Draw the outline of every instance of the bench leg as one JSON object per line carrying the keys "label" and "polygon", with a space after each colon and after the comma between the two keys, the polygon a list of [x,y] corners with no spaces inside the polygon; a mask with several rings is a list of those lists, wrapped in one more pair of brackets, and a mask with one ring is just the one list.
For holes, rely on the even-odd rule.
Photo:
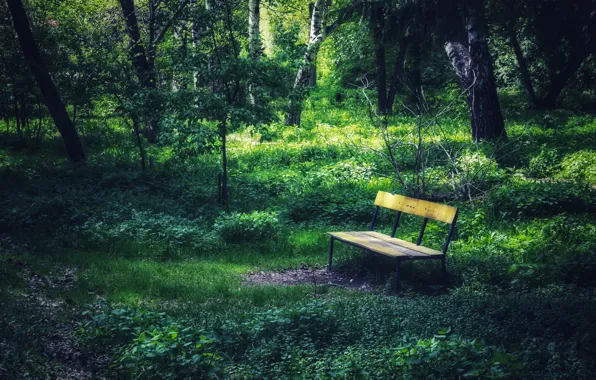
{"label": "bench leg", "polygon": [[332,237],[331,236],[330,242],[329,257],[328,266],[328,270],[331,271],[332,267],[333,252],[334,244],[334,240],[336,240]]}
{"label": "bench leg", "polygon": [[396,268],[395,277],[396,275],[395,284],[395,289],[396,293],[398,293],[400,289],[400,275],[399,273],[400,269],[400,265],[401,261],[397,259],[396,264]]}

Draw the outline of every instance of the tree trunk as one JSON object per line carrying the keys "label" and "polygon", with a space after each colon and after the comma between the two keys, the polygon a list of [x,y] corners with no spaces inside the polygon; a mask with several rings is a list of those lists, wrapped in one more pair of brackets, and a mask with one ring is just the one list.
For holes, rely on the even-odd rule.
{"label": "tree trunk", "polygon": [[[134,0],[120,0],[121,6],[126,23],[126,30],[130,40],[130,50],[131,58],[133,62],[138,79],[142,86],[149,90],[155,89],[157,85],[157,80],[154,62],[147,53],[141,39],[135,7]],[[158,123],[159,115],[155,115],[156,110],[152,109],[146,111],[150,113],[147,117],[147,131],[146,135],[149,142],[154,144],[157,140],[158,130]],[[149,3],[151,9],[152,2]],[[151,31],[151,36],[155,31]]]}
{"label": "tree trunk", "polygon": [[[249,57],[254,63],[258,62],[262,53],[262,49],[259,26],[260,26],[260,0],[249,0],[248,38],[249,42]],[[252,82],[249,86],[249,98],[252,105],[256,105],[257,102],[256,87]]]}
{"label": "tree trunk", "polygon": [[[213,72],[216,65],[216,59],[214,51],[209,57],[208,64],[208,70],[211,81],[210,85],[211,87],[211,93],[214,94],[218,89],[218,84],[217,80],[212,76]],[[207,15],[211,15],[215,6],[215,0],[205,0],[205,8]],[[206,33],[212,33],[211,29],[211,25],[206,27]],[[216,49],[215,45],[213,49]],[[215,39],[215,37],[212,38]]]}
{"label": "tree trunk", "polygon": [[410,55],[411,69],[409,75],[410,92],[410,96],[412,100],[412,103],[416,105],[418,112],[421,112],[423,105],[422,78],[421,61],[421,48],[419,39],[415,39],[410,46]]}
{"label": "tree trunk", "polygon": [[387,101],[386,78],[386,71],[385,48],[383,38],[384,16],[382,6],[376,5],[371,11],[371,21],[373,39],[375,43],[375,60],[376,76],[377,98],[377,111],[382,115],[387,114]]}
{"label": "tree trunk", "polygon": [[[199,11],[197,7],[199,1],[195,0],[190,0],[190,7],[192,16],[191,27],[192,53],[193,61],[195,60],[197,50],[200,45],[201,38],[203,33],[198,20],[198,15]],[[199,90],[199,73],[196,69],[193,74],[193,89],[195,93]]]}
{"label": "tree trunk", "polygon": [[472,0],[465,3],[465,33],[449,36],[445,45],[445,50],[456,73],[460,79],[461,85],[466,92],[471,116],[472,137],[474,141],[495,139],[501,137],[506,139],[506,134],[496,87],[492,62],[486,39],[487,32],[486,21],[484,17],[484,4],[482,0]]}
{"label": "tree trunk", "polygon": [[126,23],[126,30],[130,40],[131,55],[139,82],[146,88],[156,88],[156,80],[154,67],[152,67],[141,38],[135,9],[134,0],[120,0],[121,6]]}
{"label": "tree trunk", "polygon": [[221,150],[222,158],[221,156],[222,171],[221,194],[221,206],[227,206],[229,198],[228,189],[228,178],[227,155],[227,149],[226,145],[227,139],[227,127],[225,119],[220,125],[220,136],[222,144]]}
{"label": "tree trunk", "polygon": [[393,74],[391,80],[389,92],[387,98],[387,111],[392,113],[398,88],[400,87],[404,80],[403,76],[405,71],[405,60],[407,49],[408,51],[409,39],[407,38],[402,38],[394,68]]}
{"label": "tree trunk", "polygon": [[18,99],[18,94],[16,88],[16,84],[13,84],[13,102],[14,114],[16,122],[16,129],[17,135],[21,136],[20,114]]}
{"label": "tree trunk", "polygon": [[24,132],[27,137],[30,137],[30,133],[28,119],[27,111],[28,105],[26,100],[26,96],[21,97],[21,125]]}
{"label": "tree trunk", "polygon": [[304,55],[302,65],[300,66],[296,76],[292,92],[290,95],[289,107],[286,119],[286,125],[300,126],[303,99],[309,85],[312,70],[312,66],[316,64],[317,55],[321,44],[326,37],[322,25],[322,19],[325,5],[323,0],[317,0],[313,6],[312,16],[310,20],[309,31],[309,38],[306,51]]}
{"label": "tree trunk", "polygon": [[48,109],[63,139],[68,154],[71,160],[76,162],[85,160],[85,155],[83,147],[78,134],[71,121],[47,69],[44,64],[30,28],[28,19],[26,13],[20,0],[7,0],[8,6],[13,19],[14,27],[16,31],[23,53],[38,84]]}
{"label": "tree trunk", "polygon": [[566,87],[567,83],[580,68],[586,58],[590,55],[588,51],[579,48],[574,51],[570,55],[566,65],[561,69],[557,76],[554,77],[551,83],[550,90],[539,103],[539,108],[550,109],[555,108],[557,100],[562,91]]}
{"label": "tree trunk", "polygon": [[520,46],[514,26],[510,26],[508,29],[509,37],[510,42],[514,50],[515,54],[518,64],[520,72],[522,83],[525,90],[528,103],[531,107],[536,107],[538,102],[537,101],[530,74],[527,63],[524,56]]}
{"label": "tree trunk", "polygon": [[9,133],[9,128],[10,126],[8,112],[4,103],[2,103],[2,116],[5,122],[6,128],[6,132],[8,136]]}
{"label": "tree trunk", "polygon": [[[309,87],[313,88],[316,87],[316,83],[317,71],[316,64],[311,66],[311,71],[309,81]],[[314,5],[314,3],[310,3],[309,6],[309,18],[307,19],[311,20],[313,15]],[[310,40],[310,35],[311,29],[309,24],[308,36],[307,39]]]}

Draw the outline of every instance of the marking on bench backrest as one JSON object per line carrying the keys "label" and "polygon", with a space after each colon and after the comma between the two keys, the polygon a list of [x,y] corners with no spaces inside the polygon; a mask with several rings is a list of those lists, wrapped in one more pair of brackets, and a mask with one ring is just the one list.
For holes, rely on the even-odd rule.
{"label": "marking on bench backrest", "polygon": [[451,224],[457,212],[457,208],[450,206],[403,196],[398,194],[394,195],[387,192],[379,191],[375,200],[375,205],[393,210],[400,211],[440,221]]}

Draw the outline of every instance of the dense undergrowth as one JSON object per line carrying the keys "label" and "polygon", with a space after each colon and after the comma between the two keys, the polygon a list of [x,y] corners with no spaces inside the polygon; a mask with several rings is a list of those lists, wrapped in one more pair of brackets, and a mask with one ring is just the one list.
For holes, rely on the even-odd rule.
{"label": "dense undergrowth", "polygon": [[[340,107],[323,91],[313,95],[301,130],[272,125],[265,130],[238,132],[230,137],[231,204],[226,212],[217,205],[218,156],[214,150],[195,155],[164,144],[148,149],[156,168],[140,171],[135,147],[115,120],[109,131],[84,135],[91,159],[83,166],[73,166],[60,159],[50,140],[42,151],[13,152],[6,146],[0,152],[0,242],[2,247],[0,277],[0,376],[40,377],[47,373],[61,374],[73,361],[95,373],[130,378],[230,377],[235,378],[455,378],[459,377],[588,378],[596,369],[592,353],[596,345],[595,239],[596,118],[568,111],[526,113],[511,107],[506,119],[510,140],[502,147],[470,143],[464,113],[455,110],[439,120],[444,132],[442,139],[428,131],[425,140],[425,196],[460,207],[458,229],[448,255],[449,288],[438,297],[427,290],[442,287],[437,263],[407,263],[403,268],[405,291],[394,297],[392,265],[348,247],[337,247],[339,270],[370,279],[377,287],[373,295],[322,286],[243,286],[242,279],[247,272],[325,265],[329,230],[366,228],[372,214],[372,201],[378,190],[412,194],[416,188],[415,153],[408,145],[400,148],[397,164],[406,180],[397,181],[392,164],[378,155],[383,146],[377,129],[350,95]],[[78,355],[65,357],[46,348],[57,326],[63,326]],[[414,138],[416,123],[412,117],[397,115],[390,120],[389,132],[407,142]],[[439,248],[445,237],[446,225],[429,224],[424,245]],[[413,241],[418,234],[420,219],[405,216],[397,235]],[[392,213],[383,213],[379,223],[381,230],[391,229]],[[67,269],[77,271],[73,281],[55,281]]]}

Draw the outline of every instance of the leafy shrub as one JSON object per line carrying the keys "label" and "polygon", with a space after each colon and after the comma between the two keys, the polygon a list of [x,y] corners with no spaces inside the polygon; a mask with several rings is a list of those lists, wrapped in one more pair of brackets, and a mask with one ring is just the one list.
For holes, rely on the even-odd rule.
{"label": "leafy shrub", "polygon": [[214,228],[224,241],[232,243],[253,242],[260,242],[265,240],[274,238],[278,234],[280,226],[278,216],[274,213],[259,211],[254,211],[250,213],[240,213],[236,212],[224,214],[217,218],[215,223]]}
{"label": "leafy shrub", "polygon": [[104,173],[99,184],[103,188],[128,188],[133,187],[136,180],[137,180],[138,174],[129,172],[121,171],[113,171]]}
{"label": "leafy shrub", "polygon": [[491,194],[491,205],[494,215],[520,217],[534,217],[554,215],[565,212],[570,213],[589,212],[594,209],[595,192],[589,186],[562,182],[540,182],[517,180],[501,187]]}
{"label": "leafy shrub", "polygon": [[577,181],[584,181],[590,184],[596,184],[596,152],[584,150],[582,151],[576,152],[566,156],[561,163],[561,171],[558,176],[559,178]]}
{"label": "leafy shrub", "polygon": [[255,318],[244,325],[249,328],[254,335],[261,337],[272,337],[279,334],[290,334],[296,339],[301,339],[307,336],[314,337],[318,339],[329,338],[334,330],[335,320],[333,311],[325,302],[312,302],[307,304],[294,306],[289,308],[282,308],[270,309],[264,312],[256,314]]}
{"label": "leafy shrub", "polygon": [[324,187],[311,189],[307,192],[290,197],[287,201],[288,216],[293,222],[319,221],[322,219],[335,223],[365,222],[370,221],[374,208],[372,202],[375,196],[373,192],[359,189],[342,188],[337,186],[327,188]]}
{"label": "leafy shrub", "polygon": [[83,312],[87,319],[79,324],[78,337],[92,344],[101,345],[110,344],[114,347],[115,361],[113,367],[120,375],[136,379],[157,379],[202,378],[215,377],[218,371],[218,363],[221,358],[214,349],[215,339],[199,332],[194,328],[188,326],[188,322],[175,320],[165,314],[143,310],[139,311],[128,307],[112,308],[102,305],[99,310]]}
{"label": "leafy shrub", "polygon": [[214,236],[200,226],[198,222],[181,217],[167,214],[132,210],[129,216],[118,213],[108,213],[90,218],[76,231],[82,233],[90,240],[97,243],[102,243],[119,240],[128,240],[156,244],[165,244],[171,246],[181,246],[202,247],[215,245]]}
{"label": "leafy shrub", "polygon": [[528,171],[531,176],[538,178],[543,178],[551,176],[557,169],[559,161],[559,156],[558,152],[554,149],[548,149],[544,144],[540,150],[539,154],[531,158],[528,165]]}
{"label": "leafy shrub", "polygon": [[316,193],[312,193],[297,197],[290,197],[287,203],[288,215],[291,220],[295,222],[300,222],[316,220],[320,218],[325,214],[328,203],[327,199],[321,197]]}
{"label": "leafy shrub", "polygon": [[402,370],[405,378],[445,378],[474,377],[503,378],[509,376],[513,372],[523,368],[523,363],[517,361],[510,355],[499,350],[493,346],[487,346],[480,340],[470,340],[455,336],[447,336],[442,332],[433,338],[420,340],[408,343],[397,349],[392,360],[394,365]]}
{"label": "leafy shrub", "polygon": [[372,175],[372,165],[365,163],[360,163],[352,159],[350,160],[344,160],[323,168],[323,172],[328,172],[330,176],[338,182],[358,182],[371,180]]}

